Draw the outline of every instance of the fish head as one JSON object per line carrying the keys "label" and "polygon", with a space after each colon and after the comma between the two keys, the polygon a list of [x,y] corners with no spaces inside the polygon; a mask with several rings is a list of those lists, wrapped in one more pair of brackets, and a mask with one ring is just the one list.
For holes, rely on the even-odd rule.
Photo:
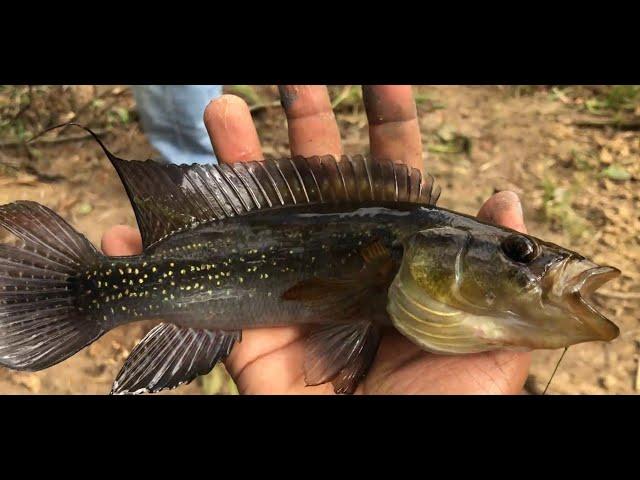
{"label": "fish head", "polygon": [[599,265],[570,250],[509,229],[483,225],[477,231],[451,227],[436,228],[416,233],[405,239],[402,265],[390,289],[388,310],[396,327],[409,336],[430,350],[453,353],[483,351],[503,348],[519,350],[558,348],[589,341],[611,341],[619,335],[619,328],[596,309],[590,299],[591,294],[604,283],[618,276],[621,272],[613,267]]}

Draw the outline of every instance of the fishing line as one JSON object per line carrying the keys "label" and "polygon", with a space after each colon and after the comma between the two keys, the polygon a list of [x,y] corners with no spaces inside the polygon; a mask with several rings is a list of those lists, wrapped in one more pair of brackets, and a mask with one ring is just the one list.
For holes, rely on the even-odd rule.
{"label": "fishing line", "polygon": [[551,376],[542,394],[543,395],[545,395],[551,383],[551,382],[555,375],[561,362],[563,359],[569,347],[565,347],[563,352],[559,359]]}

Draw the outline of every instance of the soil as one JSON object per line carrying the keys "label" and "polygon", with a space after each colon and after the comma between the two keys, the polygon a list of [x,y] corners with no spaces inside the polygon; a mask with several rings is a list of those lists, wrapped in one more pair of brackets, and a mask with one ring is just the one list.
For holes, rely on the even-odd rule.
{"label": "soil", "polygon": [[[622,335],[612,343],[592,343],[570,347],[554,379],[548,393],[594,394],[607,393],[635,393],[640,387],[638,373],[640,347],[640,140],[637,132],[603,128],[583,128],[573,123],[581,111],[579,99],[558,94],[551,88],[532,88],[520,91],[510,87],[484,86],[417,86],[422,135],[428,151],[426,166],[443,188],[439,205],[473,215],[495,190],[512,189],[522,196],[529,233],[569,247],[600,263],[618,266],[624,274],[595,297],[598,307],[621,327]],[[24,146],[0,146],[0,205],[20,199],[36,200],[54,209],[99,247],[102,234],[114,224],[135,225],[134,217],[120,181],[98,146],[89,139],[36,145],[27,150]],[[0,367],[0,393],[21,394],[106,394],[129,351],[151,326],[135,324],[116,329],[63,363],[41,372],[13,372]],[[113,104],[105,107],[111,122],[103,126],[103,138],[113,152],[122,158],[143,159],[155,156],[136,120],[134,100],[125,86],[68,87],[63,93],[73,100],[50,115],[63,122],[67,113],[101,96],[115,91]],[[288,155],[286,125],[280,108],[271,104],[278,98],[273,88],[255,88],[268,107],[253,112],[266,155]],[[348,98],[336,107],[346,154],[368,153],[368,138],[365,114],[356,99]],[[167,394],[234,393],[234,387],[220,366],[211,374]],[[541,393],[562,351],[536,351],[527,388],[530,393]],[[90,125],[106,115],[98,103],[76,115],[79,122]],[[30,106],[21,118],[35,118],[47,104]],[[68,129],[59,136],[78,135],[75,129]],[[346,90],[335,87],[336,96]]]}

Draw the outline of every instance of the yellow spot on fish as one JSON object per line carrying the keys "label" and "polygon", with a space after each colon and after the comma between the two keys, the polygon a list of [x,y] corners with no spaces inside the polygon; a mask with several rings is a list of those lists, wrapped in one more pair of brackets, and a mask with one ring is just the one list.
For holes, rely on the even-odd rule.
{"label": "yellow spot on fish", "polygon": [[157,270],[158,269],[154,266],[154,268],[153,266],[151,270],[153,270],[151,271],[155,273]]}
{"label": "yellow spot on fish", "polygon": [[186,270],[185,269],[181,269],[180,272],[182,275],[186,274]]}

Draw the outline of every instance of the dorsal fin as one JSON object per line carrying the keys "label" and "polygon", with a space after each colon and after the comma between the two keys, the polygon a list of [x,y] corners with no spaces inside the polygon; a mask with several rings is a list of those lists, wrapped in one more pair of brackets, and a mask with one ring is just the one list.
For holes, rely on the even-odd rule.
{"label": "dorsal fin", "polygon": [[112,154],[97,135],[88,128],[72,121],[43,130],[29,142],[49,131],[66,126],[74,126],[84,129],[96,140],[117,171],[132,204],[145,248],[176,232],[196,227],[201,224],[248,213],[257,209],[266,209],[299,204],[329,204],[369,202],[373,201],[406,202],[435,206],[441,191],[431,175],[423,175],[420,170],[387,160],[372,160],[359,155],[337,159],[332,156],[299,157],[217,165],[186,165],[164,164],[149,160],[144,161],[124,160]]}
{"label": "dorsal fin", "polygon": [[111,155],[110,159],[122,180],[135,212],[145,248],[170,234],[208,222],[245,214],[251,211],[298,204],[333,203],[355,203],[367,201],[398,201],[434,205],[440,193],[431,176],[423,176],[419,170],[389,161],[373,161],[362,156],[344,157],[337,161],[333,156],[304,158],[299,157],[222,165],[165,165],[149,160],[143,162],[123,160]]}
{"label": "dorsal fin", "polygon": [[435,205],[440,192],[431,176],[423,176],[419,170],[389,161],[373,161],[362,156],[343,156],[339,161],[331,156],[304,158],[300,157],[239,163],[228,165],[166,165],[151,161],[127,161],[110,155],[110,159],[122,180],[135,212],[145,248],[173,233],[208,222],[245,214],[257,209],[267,209],[298,204],[335,203],[355,203],[369,201],[396,201]]}
{"label": "dorsal fin", "polygon": [[68,123],[50,128],[41,133],[67,125],[77,126],[89,132],[99,144],[117,171],[132,204],[145,248],[176,232],[196,227],[200,224],[245,214],[257,209],[267,209],[299,204],[357,203],[371,201],[393,201],[435,205],[441,191],[431,175],[423,175],[420,170],[387,160],[373,160],[360,156],[343,156],[338,160],[332,156],[287,158],[218,165],[186,165],[164,164],[149,160],[144,161],[124,160],[113,155],[94,132],[80,124]]}

